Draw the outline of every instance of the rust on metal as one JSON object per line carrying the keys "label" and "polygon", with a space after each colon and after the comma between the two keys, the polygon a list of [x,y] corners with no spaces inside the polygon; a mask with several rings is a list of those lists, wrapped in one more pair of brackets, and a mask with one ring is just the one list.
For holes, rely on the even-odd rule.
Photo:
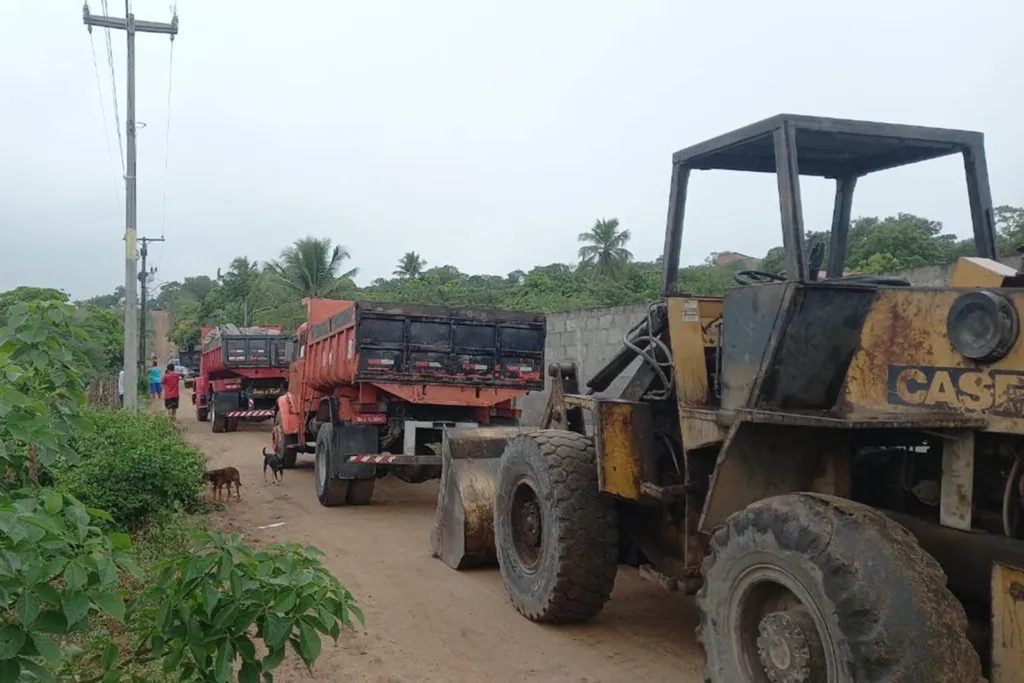
{"label": "rust on metal", "polygon": [[991,580],[992,620],[992,652],[991,683],[1019,683],[1024,680],[1024,569],[996,562],[992,567]]}
{"label": "rust on metal", "polygon": [[508,440],[522,431],[517,427],[488,427],[484,428],[447,430],[445,434],[442,449],[442,476],[438,496],[435,524],[431,534],[431,553],[455,570],[481,566],[493,566],[496,562],[493,521],[496,477],[501,455]]}

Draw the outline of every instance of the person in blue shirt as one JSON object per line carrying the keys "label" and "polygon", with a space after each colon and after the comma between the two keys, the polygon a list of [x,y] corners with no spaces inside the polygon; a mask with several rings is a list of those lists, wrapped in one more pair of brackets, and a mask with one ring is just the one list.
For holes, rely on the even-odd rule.
{"label": "person in blue shirt", "polygon": [[162,377],[160,369],[158,366],[157,361],[154,360],[148,374],[150,390],[151,400],[154,400],[160,398],[162,394],[162,388],[161,383]]}

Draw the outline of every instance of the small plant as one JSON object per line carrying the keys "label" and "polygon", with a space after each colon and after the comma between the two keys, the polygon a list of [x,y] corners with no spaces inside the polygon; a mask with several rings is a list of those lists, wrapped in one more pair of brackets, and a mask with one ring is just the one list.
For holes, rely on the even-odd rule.
{"label": "small plant", "polygon": [[[342,629],[354,629],[353,619],[363,624],[363,616],[349,591],[320,563],[320,550],[289,543],[271,545],[260,552],[241,544],[241,536],[202,533],[190,550],[176,554],[157,566],[157,578],[143,596],[148,607],[139,617],[145,635],[135,652],[163,658],[163,671],[180,671],[183,680],[222,683],[232,677],[235,659],[242,660],[237,680],[244,683],[273,680],[271,672],[280,665],[289,645],[309,669],[320,655],[322,634],[337,640]],[[263,648],[259,654],[254,639],[262,640]]]}

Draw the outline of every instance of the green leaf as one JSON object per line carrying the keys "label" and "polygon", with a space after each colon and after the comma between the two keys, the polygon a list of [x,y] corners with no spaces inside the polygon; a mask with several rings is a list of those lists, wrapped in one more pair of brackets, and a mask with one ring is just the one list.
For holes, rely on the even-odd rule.
{"label": "green leaf", "polygon": [[271,648],[267,656],[264,657],[261,663],[262,670],[267,673],[281,665],[285,655],[285,650],[284,646],[277,648]]}
{"label": "green leaf", "polygon": [[44,508],[47,513],[51,515],[56,515],[63,509],[64,505],[63,497],[58,493],[50,493],[45,499],[44,504]]}
{"label": "green leaf", "polygon": [[320,634],[312,627],[304,621],[299,621],[299,654],[308,667],[312,667],[313,664],[320,655],[321,651],[321,641]]}
{"label": "green leaf", "polygon": [[65,635],[68,629],[68,623],[63,613],[53,610],[43,610],[35,621],[35,629],[41,632],[57,635]]}
{"label": "green leaf", "polygon": [[269,649],[274,650],[274,649],[283,648],[291,631],[292,624],[274,613],[267,613],[264,629],[264,639]]}
{"label": "green leaf", "polygon": [[123,672],[119,670],[111,670],[106,672],[102,679],[102,683],[117,683],[121,680],[123,676]]}
{"label": "green leaf", "polygon": [[115,522],[114,518],[109,513],[104,510],[95,508],[86,508],[86,512],[91,516],[108,522]]}
{"label": "green leaf", "polygon": [[288,591],[284,593],[275,606],[275,609],[280,612],[289,612],[295,607],[297,600],[296,591]]}
{"label": "green leaf", "polygon": [[109,643],[104,650],[101,657],[101,665],[104,670],[109,670],[119,659],[119,649],[116,643]]}
{"label": "green leaf", "polygon": [[42,657],[53,666],[61,661],[61,650],[57,642],[47,636],[39,634],[32,634],[31,638],[36,648]]}
{"label": "green leaf", "polygon": [[86,584],[88,577],[87,573],[78,560],[75,560],[66,567],[63,576],[65,581],[69,589],[73,591],[79,590]]}
{"label": "green leaf", "polygon": [[248,662],[244,662],[241,667],[238,674],[238,683],[259,683],[260,679],[260,669],[258,665]]}
{"label": "green leaf", "polygon": [[14,625],[8,625],[0,628],[0,660],[10,659],[16,656],[22,649],[26,641],[26,634],[22,629]]}
{"label": "green leaf", "polygon": [[63,607],[63,611],[69,626],[73,626],[83,619],[88,615],[90,604],[89,598],[81,592],[74,591],[67,595],[64,601]]}
{"label": "green leaf", "polygon": [[0,660],[0,681],[18,681],[21,673],[21,668],[19,660],[11,658],[13,659]]}
{"label": "green leaf", "polygon": [[33,592],[27,590],[22,593],[17,604],[17,612],[22,624],[25,628],[29,628],[38,616],[41,609],[41,603],[39,599]]}
{"label": "green leaf", "polygon": [[125,605],[122,599],[112,592],[96,594],[93,598],[94,603],[103,611],[119,621],[123,621],[125,614]]}
{"label": "green leaf", "polygon": [[114,548],[120,550],[126,550],[131,548],[132,544],[130,536],[124,533],[116,532],[109,535],[109,540]]}
{"label": "green leaf", "polygon": [[217,683],[225,683],[231,676],[234,657],[234,650],[230,641],[221,644],[217,649],[214,666],[214,676]]}
{"label": "green leaf", "polygon": [[57,683],[56,678],[48,671],[36,663],[27,659],[22,658],[18,660],[22,669],[32,674],[37,679],[46,683]]}
{"label": "green leaf", "polygon": [[164,659],[162,668],[165,673],[170,673],[178,668],[184,656],[185,651],[185,647],[184,643],[180,643],[169,651]]}

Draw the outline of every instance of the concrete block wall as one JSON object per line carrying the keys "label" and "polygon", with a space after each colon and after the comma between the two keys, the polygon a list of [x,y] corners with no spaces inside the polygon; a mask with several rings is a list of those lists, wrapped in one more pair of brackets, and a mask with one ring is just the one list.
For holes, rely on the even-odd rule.
{"label": "concrete block wall", "polygon": [[[581,386],[622,347],[622,339],[626,332],[646,315],[646,304],[603,308],[587,309],[547,316],[546,363],[557,361],[575,361],[579,367]],[[905,277],[915,286],[941,286],[948,283],[952,270],[952,265],[916,268],[886,274]],[[519,400],[523,425],[535,425],[539,423],[547,400],[547,391],[529,394]],[[606,393],[610,395],[618,395],[640,362],[636,360],[629,370],[621,375]],[[1016,267],[1021,263],[1018,258],[1001,259],[1007,266]]]}

